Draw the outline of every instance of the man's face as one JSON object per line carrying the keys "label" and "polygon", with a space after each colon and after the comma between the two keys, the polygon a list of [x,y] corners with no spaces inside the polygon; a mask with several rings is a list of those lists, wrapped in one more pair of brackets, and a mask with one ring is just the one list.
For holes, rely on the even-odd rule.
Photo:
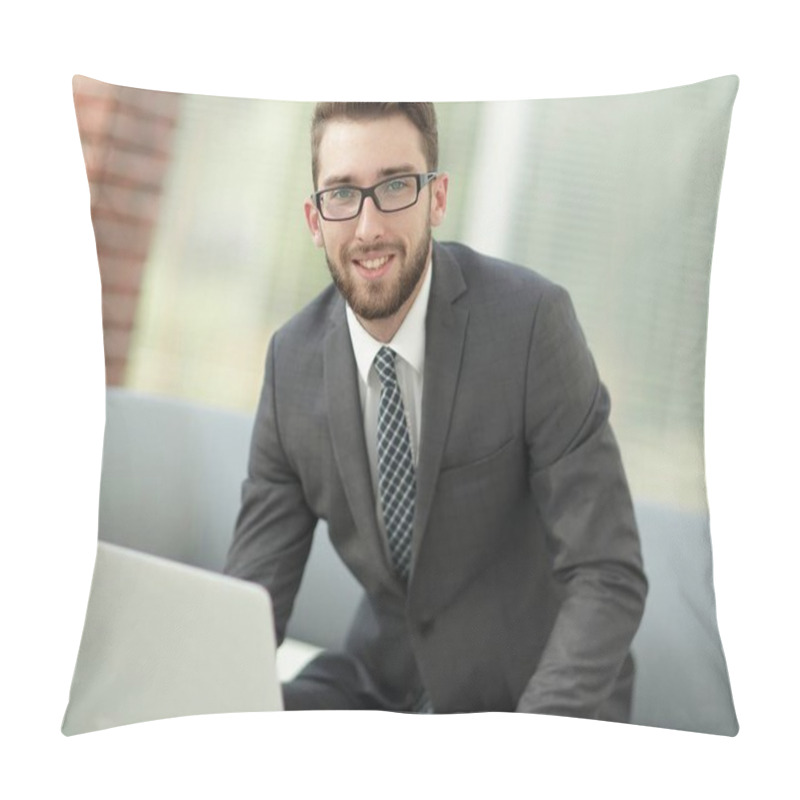
{"label": "man's face", "polygon": [[[447,177],[442,175],[422,190],[416,204],[401,211],[386,213],[377,209],[372,198],[366,198],[359,217],[344,221],[323,220],[311,200],[306,201],[305,214],[315,245],[324,247],[329,268],[335,284],[355,313],[363,320],[402,320],[419,290],[431,248],[431,228],[442,221],[446,207]],[[427,172],[420,133],[405,116],[398,114],[390,117],[360,121],[342,119],[329,121],[325,126],[319,148],[318,190],[327,189],[342,185],[369,187],[394,175]]]}

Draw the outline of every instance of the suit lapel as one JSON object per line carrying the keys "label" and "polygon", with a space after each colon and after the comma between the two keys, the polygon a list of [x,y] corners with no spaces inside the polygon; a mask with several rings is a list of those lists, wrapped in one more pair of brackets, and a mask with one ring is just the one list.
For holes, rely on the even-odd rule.
{"label": "suit lapel", "polygon": [[456,305],[455,300],[465,292],[466,288],[460,268],[454,259],[438,245],[434,245],[434,266],[431,293],[426,319],[426,349],[424,373],[420,451],[417,473],[417,493],[412,550],[412,571],[426,528],[435,492],[457,386],[468,319],[468,308]]}
{"label": "suit lapel", "polygon": [[379,572],[379,581],[397,592],[402,592],[400,584],[390,567],[387,546],[377,524],[376,507],[365,441],[356,365],[344,311],[344,301],[338,298],[324,346],[324,385],[330,432],[336,463],[356,529],[340,538],[338,544],[348,555],[348,562],[353,567],[363,563],[365,577],[374,576],[376,568]]}

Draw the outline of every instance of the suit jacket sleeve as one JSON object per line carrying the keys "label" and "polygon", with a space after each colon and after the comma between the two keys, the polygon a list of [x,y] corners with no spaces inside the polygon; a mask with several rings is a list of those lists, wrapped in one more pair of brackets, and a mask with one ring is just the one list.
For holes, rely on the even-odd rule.
{"label": "suit jacket sleeve", "polygon": [[286,455],[281,440],[277,394],[275,390],[277,366],[276,349],[277,334],[271,342],[266,363],[264,383],[255,419],[247,475],[242,488],[242,500],[232,544],[227,557],[225,573],[261,584],[270,591],[273,606],[278,644],[282,642],[312,542],[313,531],[317,520],[305,501],[301,484]]}
{"label": "suit jacket sleeve", "polygon": [[536,670],[517,704],[520,711],[595,718],[612,692],[642,615],[647,586],[642,567],[639,537],[619,450],[609,423],[610,402],[585,341],[567,293],[558,286],[548,286],[538,308],[529,351],[526,409],[526,433],[529,452],[529,483],[551,543],[553,576],[563,586],[564,600]]}

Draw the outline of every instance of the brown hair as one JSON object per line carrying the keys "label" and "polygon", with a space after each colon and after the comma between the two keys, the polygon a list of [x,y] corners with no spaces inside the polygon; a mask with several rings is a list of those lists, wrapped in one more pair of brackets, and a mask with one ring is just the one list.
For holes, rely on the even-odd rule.
{"label": "brown hair", "polygon": [[423,151],[426,159],[428,170],[435,171],[438,167],[438,136],[435,110],[433,103],[414,103],[334,102],[321,102],[316,105],[313,114],[311,131],[312,175],[315,189],[317,189],[319,148],[325,125],[330,119],[341,118],[353,120],[375,119],[400,114],[405,115],[421,134]]}

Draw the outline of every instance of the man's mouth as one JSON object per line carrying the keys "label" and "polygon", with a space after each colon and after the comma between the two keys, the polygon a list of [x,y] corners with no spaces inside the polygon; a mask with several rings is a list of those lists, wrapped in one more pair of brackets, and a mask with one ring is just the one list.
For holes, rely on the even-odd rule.
{"label": "man's mouth", "polygon": [[389,255],[387,255],[376,258],[360,260],[355,260],[359,265],[368,270],[374,270],[378,269],[387,263],[390,257]]}
{"label": "man's mouth", "polygon": [[373,279],[379,278],[386,274],[391,268],[394,258],[393,252],[388,254],[376,255],[359,259],[353,258],[352,262],[359,274],[366,278]]}

